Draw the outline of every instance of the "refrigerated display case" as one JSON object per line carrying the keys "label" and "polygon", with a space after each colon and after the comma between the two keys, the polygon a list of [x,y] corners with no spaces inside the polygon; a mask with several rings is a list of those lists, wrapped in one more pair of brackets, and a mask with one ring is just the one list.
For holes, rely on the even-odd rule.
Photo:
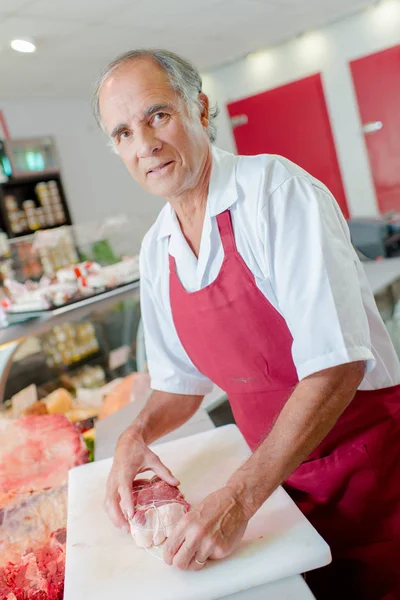
{"label": "refrigerated display case", "polygon": [[[82,386],[96,386],[137,371],[146,371],[146,356],[143,329],[140,313],[140,280],[133,282],[91,298],[87,298],[73,304],[49,311],[36,318],[29,318],[0,329],[0,399],[5,401],[24,388],[34,383],[38,389],[38,396],[42,397],[61,385],[73,391],[76,378],[87,381]],[[364,267],[382,317],[389,332],[397,352],[400,357],[400,259],[395,258],[385,261],[364,263]],[[217,425],[233,420],[227,404],[227,395],[216,387],[204,400],[203,406]]]}
{"label": "refrigerated display case", "polygon": [[25,319],[0,329],[0,397],[4,405],[13,395],[32,384],[36,384],[39,399],[47,395],[56,388],[65,387],[72,390],[76,387],[94,387],[98,387],[118,377],[123,377],[137,370],[136,357],[136,341],[140,318],[139,279],[91,298],[87,298],[70,305],[46,312],[38,317]]}

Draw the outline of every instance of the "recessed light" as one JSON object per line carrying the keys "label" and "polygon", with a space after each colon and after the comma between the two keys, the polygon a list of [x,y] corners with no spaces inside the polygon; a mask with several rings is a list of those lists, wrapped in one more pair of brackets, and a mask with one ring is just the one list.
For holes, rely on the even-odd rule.
{"label": "recessed light", "polygon": [[11,47],[16,51],[26,53],[32,53],[36,51],[36,46],[33,41],[26,39],[15,39],[11,41]]}

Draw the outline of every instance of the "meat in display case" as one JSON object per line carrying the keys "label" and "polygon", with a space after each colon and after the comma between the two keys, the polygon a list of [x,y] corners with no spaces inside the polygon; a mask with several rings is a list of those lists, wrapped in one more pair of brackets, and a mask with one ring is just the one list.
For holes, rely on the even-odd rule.
{"label": "meat in display case", "polygon": [[79,305],[72,305],[62,312],[54,311],[42,319],[34,319],[0,330],[0,349],[7,354],[3,364],[4,401],[0,419],[0,598],[33,600],[39,597],[43,600],[62,600],[64,582],[67,482],[68,469],[93,459],[96,420],[104,418],[128,402],[149,395],[149,378],[147,372],[137,373],[136,342],[140,319],[139,282],[134,282]]}

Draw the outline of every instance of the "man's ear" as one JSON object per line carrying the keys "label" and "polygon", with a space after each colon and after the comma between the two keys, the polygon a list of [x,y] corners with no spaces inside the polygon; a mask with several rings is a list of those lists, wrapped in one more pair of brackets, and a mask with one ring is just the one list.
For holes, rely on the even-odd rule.
{"label": "man's ear", "polygon": [[200,119],[202,124],[204,128],[207,128],[209,124],[209,101],[208,97],[204,92],[200,92],[199,97],[201,104],[201,112]]}

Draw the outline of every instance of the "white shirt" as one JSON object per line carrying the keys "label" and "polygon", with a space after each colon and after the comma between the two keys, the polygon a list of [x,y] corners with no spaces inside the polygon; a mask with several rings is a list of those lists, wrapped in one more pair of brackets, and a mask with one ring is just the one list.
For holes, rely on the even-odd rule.
{"label": "white shirt", "polygon": [[181,344],[173,324],[169,295],[169,275],[168,252],[174,257],[181,282],[188,291],[198,290],[210,284],[218,275],[223,259],[223,249],[215,216],[230,208],[237,249],[252,273],[259,289],[284,318],[293,337],[292,356],[300,380],[323,369],[354,361],[366,361],[365,376],[360,386],[363,390],[387,387],[400,383],[400,366],[390,338],[379,314],[362,266],[352,246],[347,225],[334,198],[324,185],[287,159],[275,155],[235,156],[213,147],[211,178],[198,260],[183,236],[173,208],[167,203],[143,240],[140,258],[141,280],[141,302],[146,351],[152,389],[184,394],[206,394],[213,388],[212,383],[195,368]]}

